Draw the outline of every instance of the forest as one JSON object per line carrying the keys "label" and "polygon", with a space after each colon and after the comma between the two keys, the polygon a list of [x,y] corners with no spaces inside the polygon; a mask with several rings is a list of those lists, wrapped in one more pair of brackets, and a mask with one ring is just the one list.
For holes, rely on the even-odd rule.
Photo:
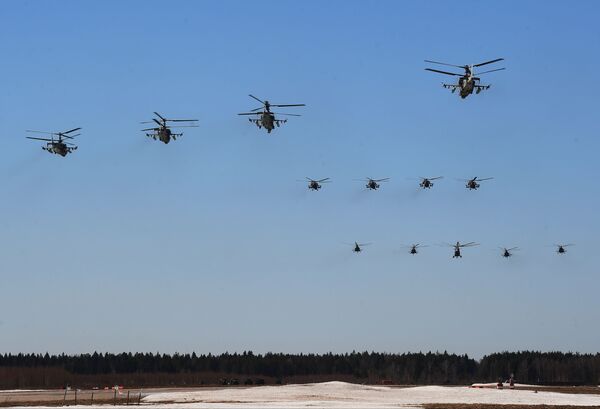
{"label": "forest", "polygon": [[340,354],[287,354],[277,353],[255,354],[249,350],[242,353],[225,353],[218,355],[139,353],[98,353],[73,355],[25,354],[0,354],[0,389],[29,388],[61,388],[67,386],[82,388],[102,388],[120,385],[128,387],[224,385],[255,385],[316,382],[335,380],[374,384],[421,385],[463,385],[475,382],[494,382],[512,376],[519,383],[542,385],[600,385],[600,354],[589,354],[527,351],[494,353],[477,360],[464,355],[435,352],[398,354],[369,352],[356,352]]}

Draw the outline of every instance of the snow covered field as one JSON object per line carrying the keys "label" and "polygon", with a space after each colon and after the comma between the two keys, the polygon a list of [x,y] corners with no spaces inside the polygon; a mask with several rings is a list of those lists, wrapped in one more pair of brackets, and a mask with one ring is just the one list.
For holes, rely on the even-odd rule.
{"label": "snow covered field", "polygon": [[538,405],[600,406],[600,395],[590,394],[569,394],[550,392],[538,392],[523,390],[504,390],[457,387],[430,386],[401,388],[393,387],[359,385],[340,382],[328,382],[316,384],[252,387],[248,388],[225,388],[214,390],[201,390],[189,392],[174,392],[150,394],[142,400],[147,404],[160,404],[163,408],[168,402],[168,407],[203,408],[323,408],[419,408],[422,404],[435,403],[459,403]]}

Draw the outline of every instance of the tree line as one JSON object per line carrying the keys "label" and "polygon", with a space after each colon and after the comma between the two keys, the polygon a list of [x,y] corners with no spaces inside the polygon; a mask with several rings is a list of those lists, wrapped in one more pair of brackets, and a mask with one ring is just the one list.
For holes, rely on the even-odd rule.
{"label": "tree line", "polygon": [[340,354],[289,354],[275,353],[257,354],[248,351],[241,353],[205,354],[113,353],[98,353],[73,355],[27,354],[0,354],[0,388],[62,387],[68,384],[80,387],[107,386],[122,384],[129,386],[162,386],[216,384],[264,384],[339,380],[368,383],[460,385],[476,382],[493,382],[513,375],[517,382],[532,384],[577,384],[596,385],[600,383],[600,354],[587,354],[531,351],[494,353],[478,360],[462,355],[435,352],[394,354],[371,352],[356,352]]}

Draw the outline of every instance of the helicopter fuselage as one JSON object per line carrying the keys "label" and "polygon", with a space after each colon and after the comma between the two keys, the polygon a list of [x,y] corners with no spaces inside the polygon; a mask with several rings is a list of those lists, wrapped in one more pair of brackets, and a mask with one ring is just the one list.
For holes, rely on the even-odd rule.
{"label": "helicopter fuselage", "polygon": [[318,191],[322,187],[319,183],[315,181],[311,181],[308,185],[308,189]]}
{"label": "helicopter fuselage", "polygon": [[167,127],[162,127],[158,129],[157,134],[157,138],[162,142],[166,144],[168,144],[171,140],[171,134],[172,134],[171,130]]}
{"label": "helicopter fuselage", "polygon": [[425,179],[420,183],[420,187],[429,189],[430,188],[434,185],[430,180],[426,179]]}
{"label": "helicopter fuselage", "polygon": [[480,186],[481,185],[474,181],[469,181],[466,185],[466,187],[470,190],[477,190]]}
{"label": "helicopter fuselage", "polygon": [[374,181],[370,181],[366,184],[366,188],[372,190],[377,190],[380,186],[379,184]]}
{"label": "helicopter fuselage", "polygon": [[459,247],[455,247],[454,252],[453,258],[462,258],[461,252]]}
{"label": "helicopter fuselage", "polygon": [[64,143],[62,142],[48,142],[45,147],[41,148],[51,153],[60,155],[60,156],[64,157],[73,150]]}

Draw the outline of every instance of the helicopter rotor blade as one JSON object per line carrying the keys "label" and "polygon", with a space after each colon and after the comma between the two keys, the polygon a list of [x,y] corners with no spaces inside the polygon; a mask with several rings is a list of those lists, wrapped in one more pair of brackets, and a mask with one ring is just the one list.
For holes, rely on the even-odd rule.
{"label": "helicopter rotor blade", "polygon": [[298,117],[303,116],[298,114],[283,113],[279,113],[271,112],[274,114],[279,115],[290,116],[294,116]]}
{"label": "helicopter rotor blade", "polygon": [[449,66],[466,69],[468,67],[463,65],[464,66],[450,64],[441,62],[434,61],[428,60],[424,60],[425,62],[430,63],[442,65]]}
{"label": "helicopter rotor blade", "polygon": [[291,107],[306,106],[305,104],[271,104],[272,107]]}
{"label": "helicopter rotor blade", "polygon": [[153,121],[160,126],[163,126],[163,124],[157,120],[153,118],[152,121]]}
{"label": "helicopter rotor blade", "polygon": [[487,178],[481,178],[475,180],[477,181],[483,181],[495,179],[493,177],[489,177]]}
{"label": "helicopter rotor blade", "polygon": [[174,128],[179,128],[192,127],[196,127],[196,128],[200,126],[197,125],[178,125],[174,126],[170,126],[169,129]]}
{"label": "helicopter rotor blade", "polygon": [[152,112],[162,120],[165,121],[166,119],[158,113],[156,111]]}
{"label": "helicopter rotor blade", "polygon": [[500,58],[496,59],[489,61],[473,65],[473,67],[478,67],[489,64],[500,61],[504,60],[504,58]]}
{"label": "helicopter rotor blade", "polygon": [[378,179],[372,181],[379,182],[386,182],[390,180],[390,178],[384,178],[382,179]]}
{"label": "helicopter rotor blade", "polygon": [[441,179],[443,178],[443,176],[439,176],[439,177],[428,178],[429,181]]}
{"label": "helicopter rotor blade", "polygon": [[140,130],[142,131],[157,131],[160,129],[158,128],[147,128],[145,129]]}
{"label": "helicopter rotor blade", "polygon": [[318,183],[323,183],[329,180],[330,180],[329,176],[328,178],[320,179],[322,180],[317,180]]}
{"label": "helicopter rotor blade", "polygon": [[452,73],[450,72],[439,70],[428,68],[425,69],[425,70],[448,75],[457,76],[462,76],[463,74]]}
{"label": "helicopter rotor blade", "polygon": [[197,122],[200,120],[196,119],[168,119],[165,121],[174,122]]}
{"label": "helicopter rotor blade", "polygon": [[259,112],[249,112],[245,113],[238,113],[238,115],[261,115],[261,113]]}
{"label": "helicopter rotor blade", "polygon": [[249,94],[250,97],[258,101],[262,104],[265,105],[265,102],[256,97],[251,94]]}
{"label": "helicopter rotor blade", "polygon": [[507,68],[500,68],[498,69],[490,70],[482,72],[478,72],[477,75],[480,75],[493,72],[498,71],[504,70]]}
{"label": "helicopter rotor blade", "polygon": [[81,129],[83,128],[77,127],[79,128],[75,128],[64,132],[59,133],[64,135]]}
{"label": "helicopter rotor blade", "polygon": [[38,140],[47,141],[55,141],[52,139],[45,138],[31,137],[25,137],[28,139]]}
{"label": "helicopter rotor blade", "polygon": [[264,107],[258,107],[260,108],[252,109],[251,112],[254,112],[259,111],[264,109]]}

